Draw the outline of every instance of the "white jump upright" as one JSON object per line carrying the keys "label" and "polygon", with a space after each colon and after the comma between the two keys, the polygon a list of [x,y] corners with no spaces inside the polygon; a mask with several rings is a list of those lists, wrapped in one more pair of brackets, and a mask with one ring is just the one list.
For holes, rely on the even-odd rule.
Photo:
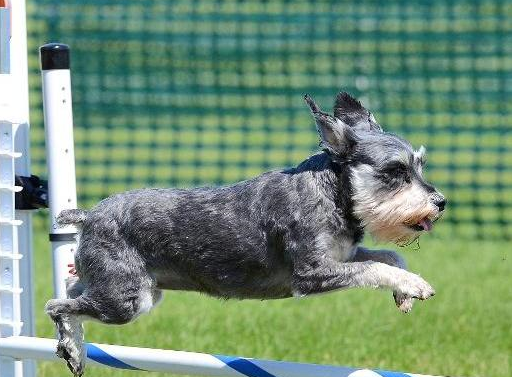
{"label": "white jump upright", "polygon": [[49,236],[52,246],[54,277],[54,294],[56,298],[66,298],[65,280],[69,273],[68,265],[73,263],[73,258],[76,247],[76,228],[70,225],[62,227],[57,224],[56,219],[62,210],[76,208],[77,205],[72,110],[70,67],[70,51],[68,45],[56,43],[50,43],[41,47],[40,52],[46,144],[48,175],[48,183],[50,218],[50,229]]}
{"label": "white jump upright", "polygon": [[[27,55],[26,15],[25,0],[0,0],[0,339],[9,336],[35,336],[33,310],[32,221],[30,211],[15,209],[15,194],[23,189],[15,183],[15,175],[30,176],[29,131],[29,103]],[[32,377],[36,374],[34,361],[8,358],[0,354],[0,377]]]}

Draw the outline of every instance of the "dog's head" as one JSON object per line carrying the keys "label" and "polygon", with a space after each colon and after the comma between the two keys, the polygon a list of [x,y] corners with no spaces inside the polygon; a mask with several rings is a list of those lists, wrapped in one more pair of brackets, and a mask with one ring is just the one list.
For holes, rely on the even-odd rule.
{"label": "dog's head", "polygon": [[322,111],[307,94],[305,100],[314,116],[321,139],[321,145],[335,163],[339,164],[349,173],[354,214],[363,224],[366,229],[378,240],[394,242],[401,245],[406,244],[419,237],[422,232],[431,230],[434,223],[443,213],[446,201],[443,195],[424,179],[422,170],[426,160],[426,152],[424,146],[415,151],[409,142],[393,134],[384,132],[371,113],[358,101],[346,93],[340,93],[336,98],[333,116]]}

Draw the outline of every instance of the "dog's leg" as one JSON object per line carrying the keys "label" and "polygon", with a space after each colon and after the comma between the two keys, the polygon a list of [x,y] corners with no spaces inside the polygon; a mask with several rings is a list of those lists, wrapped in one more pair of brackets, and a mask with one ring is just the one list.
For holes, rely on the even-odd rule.
{"label": "dog's leg", "polygon": [[68,299],[69,298],[76,298],[82,294],[85,288],[85,287],[79,279],[78,276],[71,276],[67,278],[65,282],[66,286],[66,291]]}
{"label": "dog's leg", "polygon": [[391,266],[384,263],[372,261],[340,263],[330,259],[323,259],[321,262],[317,261],[317,266],[311,269],[311,264],[297,268],[293,275],[293,288],[294,294],[299,296],[355,287],[388,288],[406,296],[423,300],[427,299],[435,294],[432,287],[424,280],[419,276],[397,267]]}
{"label": "dog's leg", "polygon": [[397,267],[406,270],[406,263],[403,257],[394,251],[388,250],[371,250],[361,247],[357,247],[356,252],[351,261],[358,262],[371,261],[380,262],[388,265]]}
{"label": "dog's leg", "polygon": [[[394,251],[388,250],[369,250],[362,247],[358,247],[352,261],[357,262],[370,261],[380,262],[392,266],[407,270],[404,258]],[[406,313],[411,312],[414,300],[415,299],[395,290],[393,296],[396,304],[400,311]]]}
{"label": "dog's leg", "polygon": [[86,358],[85,350],[83,346],[83,336],[82,319],[95,319],[110,324],[123,324],[131,321],[140,314],[149,310],[159,299],[161,295],[160,291],[152,288],[151,280],[142,276],[136,278],[118,277],[112,276],[112,285],[106,281],[103,285],[88,286],[84,287],[77,279],[68,282],[68,294],[74,298],[49,300],[46,306],[46,312],[56,324],[59,337],[57,352],[58,356],[65,359],[69,368],[75,376],[81,376],[84,370]]}
{"label": "dog's leg", "polygon": [[72,276],[66,279],[66,287],[68,299],[50,300],[46,306],[46,311],[55,323],[57,328],[59,340],[56,353],[60,357],[65,359],[70,370],[76,375],[81,375],[83,371],[86,354],[83,345],[83,328],[81,319],[81,315],[85,312],[84,308],[80,308],[79,302],[72,300],[78,297],[83,293],[84,287],[77,276]]}
{"label": "dog's leg", "polygon": [[80,301],[76,299],[54,299],[47,302],[45,309],[56,325],[59,339],[56,352],[58,356],[66,360],[68,367],[75,376],[82,376],[86,357],[83,345],[83,330],[81,318],[87,311],[81,305]]}

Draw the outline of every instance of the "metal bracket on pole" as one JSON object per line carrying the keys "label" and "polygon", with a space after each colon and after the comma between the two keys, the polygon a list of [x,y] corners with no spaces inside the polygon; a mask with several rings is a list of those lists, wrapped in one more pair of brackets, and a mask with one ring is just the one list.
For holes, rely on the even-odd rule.
{"label": "metal bracket on pole", "polygon": [[48,208],[48,182],[39,178],[38,176],[32,175],[29,177],[16,175],[16,185],[23,189],[16,192],[15,197],[15,206],[17,210],[30,210],[44,208]]}

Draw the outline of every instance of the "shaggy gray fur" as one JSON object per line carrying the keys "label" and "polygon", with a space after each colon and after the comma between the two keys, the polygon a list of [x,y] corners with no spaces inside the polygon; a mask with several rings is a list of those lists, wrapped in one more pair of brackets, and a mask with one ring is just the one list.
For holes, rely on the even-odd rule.
{"label": "shaggy gray fur", "polygon": [[[81,226],[79,246],[74,260],[78,278],[69,285],[70,299],[48,301],[47,312],[58,325],[72,318],[93,318],[109,324],[127,323],[143,312],[148,311],[160,298],[162,289],[197,291],[221,298],[252,299],[274,299],[306,295],[352,287],[385,287],[394,290],[397,305],[408,312],[414,298],[425,299],[434,294],[432,288],[418,276],[405,271],[405,261],[393,251],[371,251],[357,245],[363,237],[363,221],[354,214],[352,175],[362,165],[375,169],[373,186],[377,185],[382,192],[396,189],[412,180],[418,180],[438,206],[444,205],[444,198],[418,174],[413,162],[414,151],[408,142],[392,134],[384,133],[373,117],[358,101],[344,93],[337,97],[335,108],[337,118],[322,112],[310,98],[306,97],[321,136],[324,152],[312,156],[294,168],[265,173],[255,178],[225,187],[188,189],[143,189],[126,192],[109,197],[90,210],[67,210],[60,215],[59,222],[63,224],[75,223]],[[69,367],[77,376],[83,372],[83,360],[74,355],[82,353],[78,339],[76,349],[69,345],[69,333],[60,330],[60,355],[67,359]],[[390,163],[404,155],[411,159],[404,172],[396,173]]]}

